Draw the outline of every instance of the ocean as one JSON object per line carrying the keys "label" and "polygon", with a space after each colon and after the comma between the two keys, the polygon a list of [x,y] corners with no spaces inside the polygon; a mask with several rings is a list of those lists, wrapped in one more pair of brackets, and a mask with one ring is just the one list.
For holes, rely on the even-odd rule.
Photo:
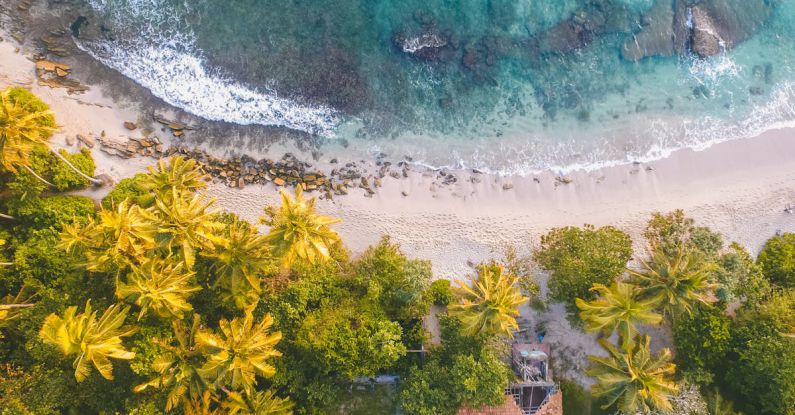
{"label": "ocean", "polygon": [[436,167],[471,168],[502,174],[527,174],[547,170],[562,172],[661,158],[682,147],[702,149],[718,142],[757,135],[765,130],[795,125],[795,1],[772,0],[277,0],[78,0],[92,9],[101,30],[90,31],[73,24],[79,47],[170,104],[208,120],[281,127],[310,134],[322,141],[324,150],[359,158],[383,155]]}

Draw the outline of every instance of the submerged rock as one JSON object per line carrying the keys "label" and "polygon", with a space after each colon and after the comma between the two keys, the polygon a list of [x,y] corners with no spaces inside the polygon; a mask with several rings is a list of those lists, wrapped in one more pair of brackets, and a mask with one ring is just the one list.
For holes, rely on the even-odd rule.
{"label": "submerged rock", "polygon": [[636,61],[648,56],[671,56],[676,53],[675,42],[675,3],[682,2],[669,0],[658,0],[643,18],[644,25],[640,31],[629,38],[624,42],[621,52],[623,58],[632,61]]}
{"label": "submerged rock", "polygon": [[767,20],[772,14],[775,2],[768,0],[704,0],[691,8],[692,18],[693,42],[692,47],[694,52],[702,57],[714,56],[722,51],[730,49],[753,35]]}

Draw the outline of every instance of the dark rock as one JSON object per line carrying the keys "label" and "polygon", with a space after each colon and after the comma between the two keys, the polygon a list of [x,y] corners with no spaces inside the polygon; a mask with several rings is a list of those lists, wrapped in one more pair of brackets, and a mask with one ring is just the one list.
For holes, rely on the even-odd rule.
{"label": "dark rock", "polygon": [[767,0],[704,0],[691,8],[693,26],[692,41],[692,50],[701,57],[708,57],[716,55],[725,50],[731,49],[754,34],[767,20],[772,14],[775,2]]}
{"label": "dark rock", "polygon": [[644,25],[639,32],[629,37],[623,44],[621,53],[624,59],[632,61],[636,61],[649,56],[671,56],[675,54],[676,50],[674,43],[675,41],[675,33],[674,29],[675,15],[674,3],[670,0],[657,0],[649,11],[643,18]]}

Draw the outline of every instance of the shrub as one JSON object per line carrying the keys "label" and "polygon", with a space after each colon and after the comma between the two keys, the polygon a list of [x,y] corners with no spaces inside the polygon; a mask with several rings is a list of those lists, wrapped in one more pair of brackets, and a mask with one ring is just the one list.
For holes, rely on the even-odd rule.
{"label": "shrub", "polygon": [[676,210],[666,214],[654,213],[647,226],[644,235],[650,245],[662,247],[668,255],[675,255],[680,246],[689,251],[695,251],[701,253],[705,259],[711,260],[715,258],[723,246],[722,237],[718,234],[713,232],[708,228],[695,226],[695,222],[692,218],[686,217],[682,210]]}
{"label": "shrub", "polygon": [[93,217],[96,213],[94,202],[90,198],[81,196],[54,196],[43,198],[31,198],[15,205],[12,213],[23,223],[29,228],[40,229],[52,229],[61,230],[63,223],[71,223],[76,220],[85,223],[89,217]]}
{"label": "shrub", "polygon": [[792,415],[795,407],[795,339],[783,336],[782,333],[795,323],[795,291],[791,290],[773,294],[768,300],[752,308],[741,309],[732,326],[732,339],[725,376],[723,380],[739,409],[745,413],[787,415]]}
{"label": "shrub", "polygon": [[761,267],[755,263],[753,257],[742,247],[736,243],[731,243],[729,251],[721,255],[716,264],[715,271],[715,279],[719,285],[716,294],[721,302],[728,302],[738,299],[744,299],[749,302],[756,302],[770,293],[770,284],[764,276]]}
{"label": "shrub", "polygon": [[388,237],[384,237],[377,245],[370,247],[354,265],[354,271],[360,283],[367,288],[369,300],[383,308],[389,317],[395,319],[408,319],[421,317],[428,312],[428,304],[424,302],[423,292],[430,286],[432,277],[431,265],[429,261],[408,259],[400,250],[398,245],[391,242]]}
{"label": "shrub", "polygon": [[[64,191],[75,190],[85,188],[90,185],[89,181],[70,168],[66,163],[56,157],[51,155],[52,165],[51,172],[52,182],[59,191]],[[85,174],[89,176],[93,176],[95,171],[95,163],[90,151],[84,147],[79,153],[72,154],[63,149],[59,150],[59,153],[78,169]]]}
{"label": "shrub", "polygon": [[451,284],[449,280],[445,279],[439,279],[434,281],[426,292],[426,295],[429,301],[438,306],[446,306],[452,302],[455,298],[451,288]]}
{"label": "shrub", "polygon": [[677,368],[689,381],[703,385],[711,384],[716,372],[725,370],[725,358],[729,349],[731,337],[730,330],[730,319],[717,308],[704,306],[698,306],[692,315],[683,314],[681,318],[675,319],[673,327],[673,337],[676,353]]}
{"label": "shrub", "polygon": [[771,282],[784,287],[795,288],[795,234],[791,233],[784,233],[783,235],[775,236],[767,241],[763,249],[758,256],[757,263],[761,268],[763,273]]}
{"label": "shrub", "polygon": [[551,299],[565,303],[570,313],[576,313],[575,299],[592,300],[595,296],[589,289],[596,283],[608,285],[623,272],[632,254],[631,239],[627,234],[613,227],[608,226],[597,229],[590,225],[586,225],[582,228],[572,227],[554,229],[541,238],[541,247],[532,255],[538,263],[550,272],[549,287]]}
{"label": "shrub", "polygon": [[146,173],[139,173],[132,177],[123,179],[117,183],[113,189],[102,199],[102,206],[106,209],[111,209],[116,205],[126,200],[145,208],[151,206],[154,202],[154,195],[144,187],[143,182],[146,178]]}

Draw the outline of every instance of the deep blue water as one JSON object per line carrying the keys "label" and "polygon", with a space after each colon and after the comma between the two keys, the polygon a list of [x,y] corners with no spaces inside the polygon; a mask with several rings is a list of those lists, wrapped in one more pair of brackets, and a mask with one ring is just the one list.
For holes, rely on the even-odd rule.
{"label": "deep blue water", "polygon": [[[795,2],[770,0],[536,0],[280,0],[87,0],[110,24],[113,40],[82,40],[82,46],[102,62],[122,72],[168,102],[204,118],[246,124],[278,125],[326,137],[329,149],[361,154],[384,152],[397,158],[405,154],[428,164],[511,172],[585,167],[662,157],[676,147],[703,147],[710,143],[747,136],[795,121]],[[705,12],[722,33],[719,54],[703,59],[692,39],[694,7]]]}

